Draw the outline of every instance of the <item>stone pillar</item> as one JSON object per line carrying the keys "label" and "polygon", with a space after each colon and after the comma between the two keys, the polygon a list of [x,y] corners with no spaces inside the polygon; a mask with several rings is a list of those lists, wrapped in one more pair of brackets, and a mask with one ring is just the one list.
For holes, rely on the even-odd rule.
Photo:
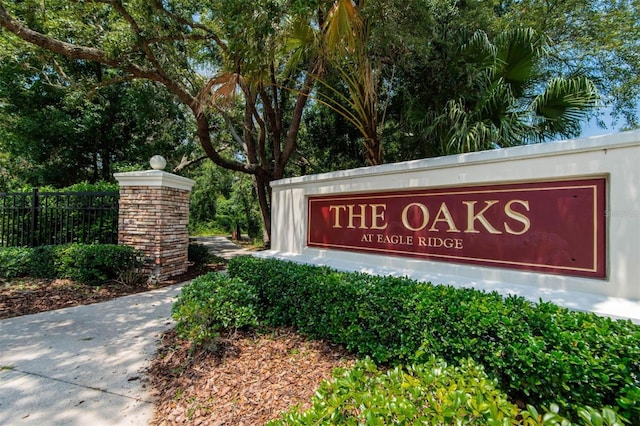
{"label": "stone pillar", "polygon": [[[189,237],[188,233],[189,193],[195,181],[159,170],[149,170],[138,172],[118,173],[114,175],[120,186],[118,243],[143,251],[146,258],[143,273],[148,274],[151,281],[162,281],[185,272],[188,267],[188,251]],[[152,166],[156,167],[152,160]]]}

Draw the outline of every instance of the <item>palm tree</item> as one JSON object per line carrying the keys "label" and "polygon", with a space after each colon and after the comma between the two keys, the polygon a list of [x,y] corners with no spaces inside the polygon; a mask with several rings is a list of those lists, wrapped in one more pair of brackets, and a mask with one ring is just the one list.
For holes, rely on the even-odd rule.
{"label": "palm tree", "polygon": [[451,99],[439,111],[421,111],[418,105],[413,105],[410,114],[413,119],[414,129],[424,142],[435,145],[437,154],[443,155],[542,142],[557,136],[572,137],[579,135],[580,123],[598,103],[600,98],[593,82],[582,76],[558,77],[547,79],[543,64],[548,51],[546,38],[531,29],[515,29],[499,33],[492,42],[484,32],[477,32],[461,48],[460,54],[472,69],[471,91]]}
{"label": "palm tree", "polygon": [[[367,50],[367,43],[369,36],[369,24],[361,12],[366,2],[362,0],[355,2],[351,0],[335,0],[317,24],[307,21],[299,21],[292,24],[287,48],[294,52],[290,66],[296,67],[313,57],[321,59],[322,66],[316,80],[321,87],[315,94],[315,99],[342,116],[358,129],[364,139],[367,163],[371,165],[382,164],[383,154],[378,115],[378,87],[379,81],[377,69],[370,54]],[[326,77],[330,70],[338,77],[339,83]]]}
{"label": "palm tree", "polygon": [[381,138],[378,126],[378,84],[377,67],[373,64],[373,60],[367,51],[367,43],[369,36],[369,25],[360,12],[361,8],[365,6],[365,1],[361,0],[356,6],[351,0],[337,0],[329,12],[325,25],[325,52],[332,69],[336,71],[346,89],[346,94],[320,81],[335,96],[327,96],[321,100],[347,119],[359,130],[363,137],[366,150],[366,160],[369,165],[383,164],[383,152]]}

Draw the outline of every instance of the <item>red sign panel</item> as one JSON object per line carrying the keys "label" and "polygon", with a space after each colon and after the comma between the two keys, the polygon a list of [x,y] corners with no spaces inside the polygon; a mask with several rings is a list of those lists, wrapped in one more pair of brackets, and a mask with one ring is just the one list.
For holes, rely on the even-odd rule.
{"label": "red sign panel", "polygon": [[392,192],[308,197],[308,246],[315,247],[415,257],[438,261],[444,261],[529,270],[568,275],[597,278],[606,278],[605,179],[578,180]]}

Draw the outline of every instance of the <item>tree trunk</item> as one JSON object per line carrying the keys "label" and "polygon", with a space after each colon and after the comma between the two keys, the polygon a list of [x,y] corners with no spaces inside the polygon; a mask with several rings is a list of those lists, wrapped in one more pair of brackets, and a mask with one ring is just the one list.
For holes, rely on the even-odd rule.
{"label": "tree trunk", "polygon": [[255,186],[263,222],[263,239],[265,248],[271,248],[271,194],[270,181],[264,173],[254,175],[254,182]]}
{"label": "tree trunk", "polygon": [[383,155],[382,144],[380,138],[377,134],[378,133],[374,131],[369,133],[371,134],[365,138],[366,154],[366,160],[370,166],[383,164]]}

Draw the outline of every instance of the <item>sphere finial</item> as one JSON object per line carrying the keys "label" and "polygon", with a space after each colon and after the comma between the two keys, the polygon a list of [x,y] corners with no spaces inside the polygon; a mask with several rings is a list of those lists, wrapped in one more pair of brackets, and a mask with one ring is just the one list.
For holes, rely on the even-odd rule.
{"label": "sphere finial", "polygon": [[160,155],[154,155],[150,160],[150,164],[152,169],[157,170],[163,170],[166,166],[166,160]]}

